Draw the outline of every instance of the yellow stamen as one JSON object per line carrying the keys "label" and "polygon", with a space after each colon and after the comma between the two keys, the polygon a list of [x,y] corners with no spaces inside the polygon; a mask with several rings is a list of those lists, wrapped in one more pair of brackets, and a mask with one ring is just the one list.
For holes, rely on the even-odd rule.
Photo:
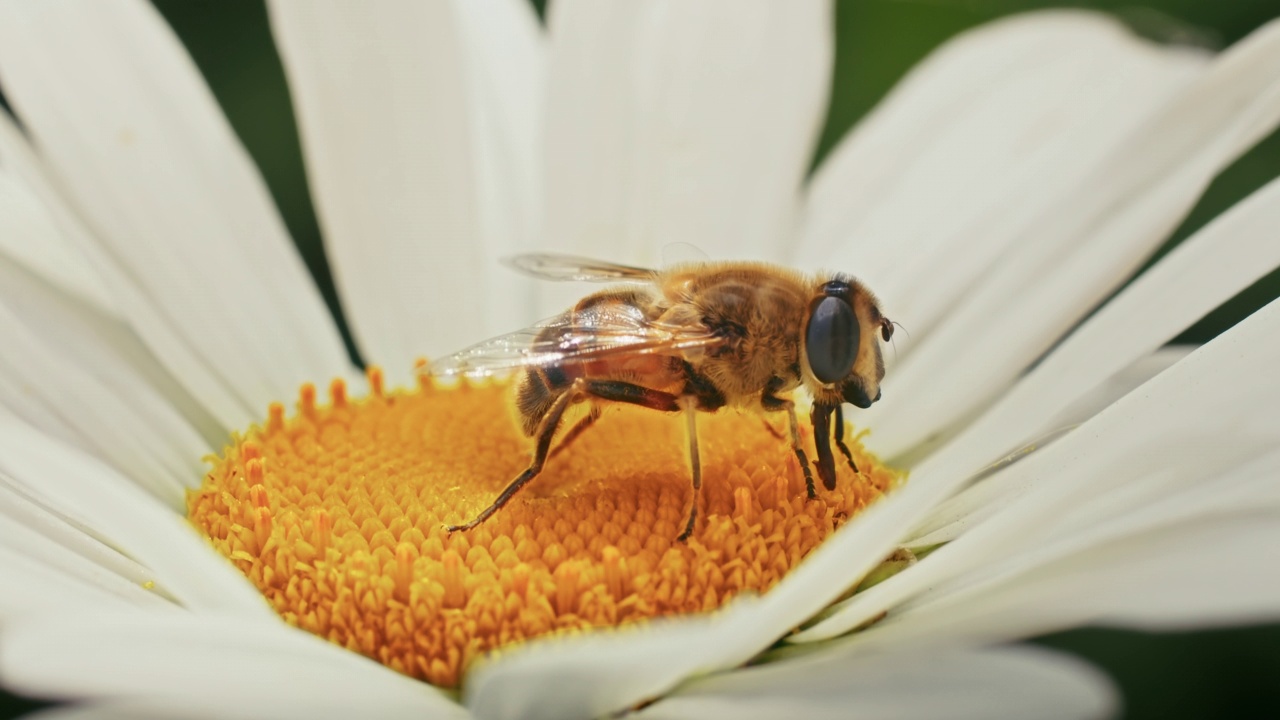
{"label": "yellow stamen", "polygon": [[529,461],[531,443],[517,430],[508,382],[439,387],[427,377],[413,390],[387,391],[380,371],[372,369],[369,396],[352,400],[340,379],[329,385],[329,406],[317,406],[315,386],[302,386],[295,416],[286,419],[283,405],[272,404],[263,425],[250,428],[215,460],[202,488],[189,496],[189,520],[257,586],[286,621],[414,677],[452,688],[477,654],[546,633],[616,625],[660,615],[712,610],[742,591],[765,592],[839,526],[894,484],[899,477],[866,453],[855,438],[849,442],[861,474],[839,461],[837,488],[808,501],[800,468],[788,444],[767,431],[756,415],[728,411],[698,416],[704,480],[697,528],[687,543],[677,543],[691,494],[682,421],[641,408],[610,406],[597,424],[549,461],[543,473],[486,523],[470,531],[449,534],[443,526],[472,519]]}

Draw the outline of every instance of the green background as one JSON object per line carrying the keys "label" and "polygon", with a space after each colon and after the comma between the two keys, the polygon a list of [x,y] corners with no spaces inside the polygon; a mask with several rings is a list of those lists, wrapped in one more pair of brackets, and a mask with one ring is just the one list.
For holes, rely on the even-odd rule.
{"label": "green background", "polygon": [[[1014,12],[1038,8],[1071,6],[1099,9],[1119,16],[1139,33],[1161,40],[1175,39],[1216,48],[1227,46],[1280,14],[1278,0],[1149,0],[1145,2],[1052,2],[1036,0],[844,0],[836,3],[837,47],[831,106],[815,163],[915,63],[940,43],[968,28]],[[266,178],[292,234],[332,309],[339,313],[309,196],[287,90],[260,0],[155,0],[156,5],[182,38]],[[1038,639],[1039,643],[1077,654],[1108,672],[1118,682],[1125,699],[1125,718],[1280,717],[1280,625],[1160,635],[1095,629],[1074,630]],[[1280,174],[1280,133],[1273,133],[1218,178],[1160,254],[1241,198]],[[1181,342],[1204,342],[1280,294],[1280,271],[1274,271],[1181,335]],[[39,705],[0,694],[0,715],[8,716]],[[1275,558],[1259,558],[1259,572],[1275,572]]]}

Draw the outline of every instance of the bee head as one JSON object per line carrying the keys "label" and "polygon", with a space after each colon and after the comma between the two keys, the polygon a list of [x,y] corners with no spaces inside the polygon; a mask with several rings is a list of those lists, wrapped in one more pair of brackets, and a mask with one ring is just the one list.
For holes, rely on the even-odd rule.
{"label": "bee head", "polygon": [[889,340],[893,332],[893,324],[882,315],[872,294],[854,280],[838,276],[821,284],[809,307],[809,314],[803,341],[806,361],[811,375],[829,392],[838,393],[842,400],[861,408],[867,408],[880,398],[880,383],[885,372],[878,339]]}

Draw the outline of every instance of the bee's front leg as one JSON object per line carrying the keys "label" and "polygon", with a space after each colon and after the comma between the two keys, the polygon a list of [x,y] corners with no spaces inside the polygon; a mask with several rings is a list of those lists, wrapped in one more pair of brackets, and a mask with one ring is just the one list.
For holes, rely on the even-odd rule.
{"label": "bee's front leg", "polygon": [[813,426],[817,469],[826,490],[834,490],[836,485],[834,457],[831,450],[831,417],[834,411],[839,407],[815,403],[812,408],[811,421]]}
{"label": "bee's front leg", "polygon": [[859,472],[858,468],[850,450],[845,442],[844,424],[843,417],[843,405],[837,405],[835,408],[835,421],[833,433],[837,446],[845,457],[850,467],[855,474]]}

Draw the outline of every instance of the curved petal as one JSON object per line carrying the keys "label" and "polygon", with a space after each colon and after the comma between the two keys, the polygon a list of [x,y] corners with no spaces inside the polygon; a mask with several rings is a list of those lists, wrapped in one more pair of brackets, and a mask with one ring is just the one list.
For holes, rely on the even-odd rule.
{"label": "curved petal", "polygon": [[400,675],[362,657],[276,621],[256,622],[241,618],[203,617],[182,613],[159,616],[117,613],[103,617],[42,619],[9,624],[0,640],[0,675],[16,690],[40,697],[133,700],[178,711],[190,709],[202,717],[317,717],[350,716],[466,719],[465,710],[428,685]]}
{"label": "curved petal", "polygon": [[168,590],[187,607],[249,617],[274,617],[259,593],[223,558],[214,553],[181,517],[164,507],[125,478],[79,450],[40,433],[0,408],[0,468],[16,482],[16,489],[92,531],[99,538],[152,570]]}
{"label": "curved petal", "polygon": [[[0,251],[68,294],[78,298],[108,315],[117,315],[114,302],[101,279],[76,248],[89,241],[74,241],[69,236],[88,236],[77,219],[49,210],[49,200],[58,195],[47,181],[39,161],[7,113],[0,112],[0,218],[7,226],[0,234]],[[12,228],[32,224],[43,224],[47,221],[57,222],[63,232],[38,235],[34,237]],[[40,217],[47,210],[54,218]]]}
{"label": "curved petal", "polygon": [[1273,574],[1254,572],[1250,558],[1280,550],[1280,487],[1273,481],[1280,471],[1280,451],[1273,451],[1240,468],[1190,480],[1165,470],[1125,481],[1119,489],[1097,495],[1054,516],[1053,530],[1043,539],[931,587],[902,606],[869,641],[878,644],[890,636],[912,640],[987,641],[1038,633],[1084,623],[1133,626],[1149,629],[1181,629],[1205,624],[1266,622],[1280,614],[1280,581]]}
{"label": "curved petal", "polygon": [[464,691],[464,703],[478,718],[536,720],[585,720],[613,714],[671,690],[687,678],[744,663],[762,648],[761,639],[750,631],[761,603],[747,597],[736,601],[714,614],[666,619],[617,631],[538,640],[502,653],[469,670]]}
{"label": "curved petal", "polygon": [[846,653],[819,651],[804,657],[733,671],[692,682],[635,715],[646,720],[678,720],[719,717],[752,720],[792,717],[827,719],[892,717],[899,720],[943,718],[1096,718],[1113,716],[1119,703],[1114,687],[1099,671],[1067,656],[1025,646],[976,650],[933,650],[917,653],[894,653],[865,657],[848,657]]}
{"label": "curved petal", "polygon": [[529,245],[534,207],[536,140],[540,120],[542,51],[540,29],[527,3],[516,0],[423,3],[387,0],[358,6],[341,2],[271,2],[272,23],[298,111],[310,179],[344,305],[365,358],[384,365],[393,379],[405,380],[416,356],[442,354],[499,330],[498,319],[529,310],[530,286],[498,273],[497,258]]}
{"label": "curved petal", "polygon": [[[183,506],[185,489],[197,485],[205,470],[201,459],[211,449],[194,429],[116,349],[87,332],[76,337],[94,354],[74,356],[49,340],[53,328],[78,329],[75,322],[62,322],[79,310],[40,282],[0,260],[0,333],[6,340],[0,348],[0,372],[17,391],[0,390],[0,401],[33,424],[104,458],[167,505],[174,508]],[[94,371],[93,364],[109,367],[112,373]]]}
{"label": "curved petal", "polygon": [[91,581],[51,566],[45,558],[34,558],[19,550],[0,545],[0,569],[6,581],[6,590],[0,597],[0,621],[9,622],[12,618],[36,612],[82,612],[97,609],[112,611],[124,611],[134,608],[133,600],[112,592]]}
{"label": "curved petal", "polygon": [[780,259],[793,230],[799,193],[823,117],[828,92],[832,51],[830,3],[818,0],[778,4],[768,0],[705,2],[599,3],[588,0],[564,0],[551,6],[547,154],[547,243],[567,251],[599,255],[608,247],[609,260],[654,265],[664,243],[691,242],[718,258]]}
{"label": "curved petal", "polygon": [[1255,558],[1280,553],[1280,507],[1273,505],[1266,513],[1256,509],[1225,516],[1198,517],[1126,537],[1028,569],[1005,582],[958,591],[940,589],[934,598],[919,601],[848,642],[858,652],[939,642],[985,643],[1046,633],[1084,624],[1137,628],[1152,631],[1176,631],[1215,625],[1235,625],[1274,622],[1280,615],[1280,583],[1274,573],[1258,572]]}
{"label": "curved petal", "polygon": [[1205,54],[1187,49],[1161,47],[1138,38],[1108,16],[1075,11],[1046,11],[1012,16],[962,34],[927,57],[833,152],[817,171],[807,196],[806,225],[798,251],[801,264],[841,265],[862,278],[881,295],[889,312],[913,333],[900,350],[923,338],[959,296],[1012,246],[1033,237],[1019,231],[1023,222],[1054,204],[1108,157],[1137,126],[1204,69]]}
{"label": "curved petal", "polygon": [[[103,456],[173,506],[182,504],[181,487],[195,483],[204,472],[200,458],[209,452],[209,446],[176,406],[185,407],[206,432],[215,426],[155,363],[111,310],[81,294],[69,295],[52,276],[47,283],[35,275],[39,271],[0,255],[0,322],[6,342],[0,345],[0,374],[4,375],[0,401],[40,428]],[[0,173],[0,226],[0,236],[20,237],[23,246],[57,248],[64,241],[49,212],[7,168]]]}
{"label": "curved petal", "polygon": [[[3,543],[29,558],[56,557],[60,560],[41,564],[59,565],[92,581],[102,578],[138,604],[165,599],[165,591],[155,583],[154,573],[102,542],[73,521],[19,491],[17,482],[0,475],[0,515],[6,519],[7,540]],[[53,594],[38,592],[32,593],[46,606],[58,599]],[[114,579],[123,579],[130,589],[126,592]],[[9,590],[17,586],[17,582],[6,585]],[[24,583],[23,590],[32,589]]]}
{"label": "curved petal", "polygon": [[107,283],[121,309],[158,357],[222,420],[234,428],[249,423],[270,401],[291,395],[302,382],[346,373],[349,368],[341,342],[315,287],[294,250],[259,175],[222,116],[192,62],[151,6],[140,1],[104,3],[58,0],[45,3],[0,2],[0,82],[62,188],[99,238],[94,264],[109,264]]}
{"label": "curved petal", "polygon": [[[182,434],[190,423],[206,438],[222,441],[227,431],[211,413],[211,409],[224,408],[223,417],[238,417],[241,411],[236,400],[214,381],[203,384],[203,405],[150,352],[126,322],[119,303],[130,302],[133,314],[153,318],[162,326],[157,310],[136,292],[55,187],[44,166],[6,115],[0,115],[0,235],[22,250],[2,249],[12,262],[24,269],[23,277],[34,275],[61,292],[46,292],[44,283],[8,281],[6,287],[19,286],[7,296],[14,310],[31,309],[25,316],[40,319],[27,325],[66,357],[81,363],[93,375],[138,396],[142,405],[150,405],[148,385],[187,420],[171,425],[175,434]],[[187,351],[178,338],[168,338],[179,353]],[[204,381],[190,375],[184,378],[188,385]],[[184,453],[188,461],[201,453]],[[108,291],[108,277],[117,292]]]}
{"label": "curved petal", "polygon": [[[1125,364],[1165,342],[1280,264],[1280,243],[1273,242],[1275,228],[1280,222],[1280,179],[1260,189],[1186,240],[1086,321],[977,420],[919,465],[920,473],[965,474],[1038,430],[1061,427],[1072,419],[1064,416],[1086,388],[1094,387]],[[949,534],[956,535],[976,519],[970,515],[1007,492],[1007,479],[998,475],[963,492],[938,507],[917,533],[928,533],[950,525]]]}
{"label": "curved petal", "polygon": [[[6,516],[7,522],[0,526],[0,563],[5,564],[6,591],[0,602],[0,619],[5,619],[18,612],[47,611],[50,607],[68,599],[78,597],[86,608],[98,605],[105,599],[119,601],[123,607],[153,608],[158,605],[172,605],[133,580],[122,576],[57,542],[52,542],[45,527],[42,532],[10,519],[12,511],[7,507],[13,500],[8,489],[0,486],[0,515]],[[17,599],[10,594],[8,586],[19,581],[12,564],[16,562],[26,564],[29,571],[39,570],[49,574],[56,574],[69,581],[83,583],[86,587],[78,592],[67,592],[66,588],[44,587],[28,578],[23,581]],[[20,597],[25,594],[32,599],[24,608]],[[64,535],[74,532],[65,526],[61,529]]]}
{"label": "curved petal", "polygon": [[1208,69],[1131,136],[1100,168],[1058,203],[1020,229],[1035,240],[1022,243],[983,276],[983,281],[965,295],[943,323],[895,368],[884,392],[893,399],[867,416],[876,430],[868,442],[879,452],[893,456],[960,423],[1009,386],[1018,372],[1027,367],[1133,271],[1178,222],[1218,171],[1271,130],[1280,119],[1280,22],[1272,22],[1219,56]]}

